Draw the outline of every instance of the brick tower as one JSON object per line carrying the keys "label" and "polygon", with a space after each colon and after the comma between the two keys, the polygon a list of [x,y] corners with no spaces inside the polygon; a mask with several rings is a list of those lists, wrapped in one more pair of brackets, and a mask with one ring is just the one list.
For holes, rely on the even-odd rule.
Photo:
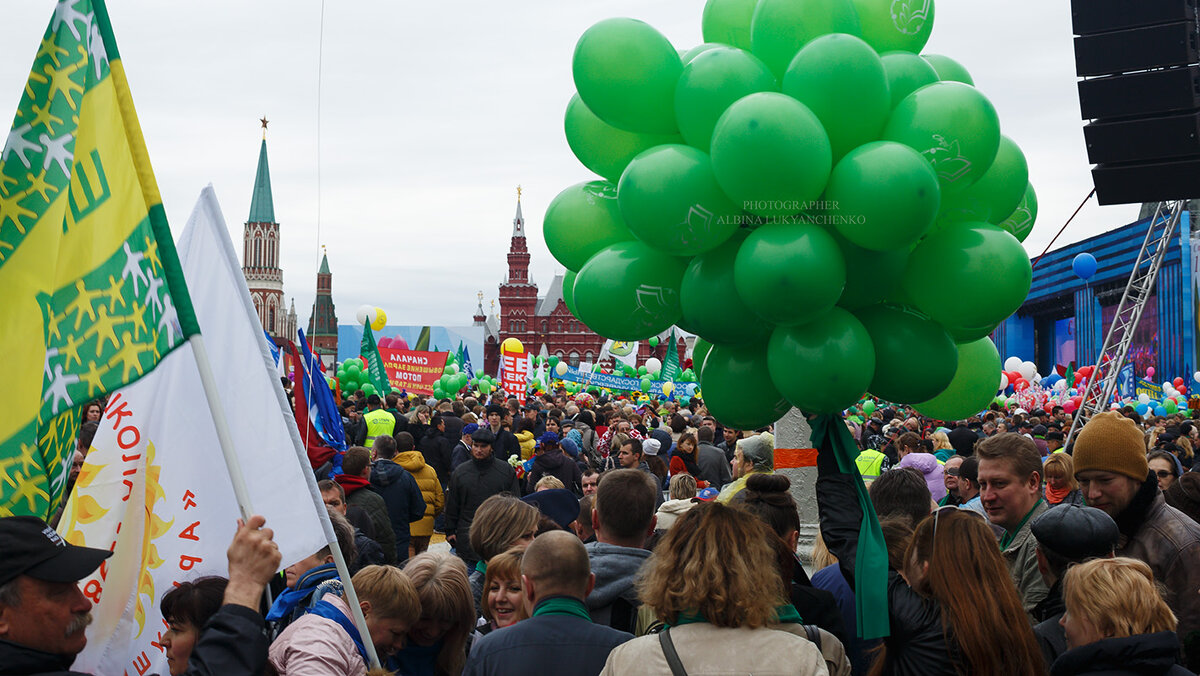
{"label": "brick tower", "polygon": [[268,121],[265,117],[261,119],[263,134],[249,216],[244,229],[243,271],[251,297],[263,328],[271,337],[295,339],[288,335],[287,317],[288,311],[284,303],[282,273],[279,260],[280,240],[279,225],[275,219],[265,138]]}

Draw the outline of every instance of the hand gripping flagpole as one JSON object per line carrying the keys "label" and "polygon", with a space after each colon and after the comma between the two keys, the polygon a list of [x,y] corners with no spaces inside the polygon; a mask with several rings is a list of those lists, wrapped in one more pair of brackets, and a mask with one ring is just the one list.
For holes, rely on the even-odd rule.
{"label": "hand gripping flagpole", "polygon": [[[253,513],[251,501],[219,395],[206,347],[201,334],[196,333],[187,340],[192,347],[200,378],[216,430],[219,444],[231,481],[234,493],[243,521],[247,521]],[[352,583],[347,564],[335,537],[329,544],[339,576],[342,582],[347,602],[368,654],[371,668],[380,668],[380,663],[356,593]]]}

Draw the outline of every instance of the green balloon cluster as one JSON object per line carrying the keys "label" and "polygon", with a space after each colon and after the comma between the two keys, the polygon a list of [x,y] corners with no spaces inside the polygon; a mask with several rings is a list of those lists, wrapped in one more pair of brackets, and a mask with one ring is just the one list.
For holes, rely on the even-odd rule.
{"label": "green balloon cluster", "polygon": [[[1030,262],[1020,243],[1032,228],[1038,210],[1026,160],[1016,143],[1002,135],[996,110],[961,64],[946,56],[921,53],[933,29],[933,3],[897,3],[890,0],[707,0],[701,20],[705,44],[683,52],[641,20],[605,19],[582,34],[571,65],[577,93],[568,103],[564,124],[569,145],[582,164],[603,178],[567,187],[547,209],[544,231],[551,254],[568,269],[562,294],[569,310],[592,330],[614,340],[646,340],[676,325],[699,335],[693,357],[705,403],[725,425],[751,429],[773,422],[792,405],[812,412],[838,412],[856,404],[866,392],[896,403],[910,403],[943,420],[970,416],[993,399],[997,380],[988,334],[1023,302],[1031,282]],[[654,374],[621,369],[648,390]]]}
{"label": "green balloon cluster", "polygon": [[336,371],[336,379],[344,397],[358,390],[362,390],[366,395],[377,394],[387,394],[378,392],[370,380],[365,361],[360,356],[345,361],[338,365]]}

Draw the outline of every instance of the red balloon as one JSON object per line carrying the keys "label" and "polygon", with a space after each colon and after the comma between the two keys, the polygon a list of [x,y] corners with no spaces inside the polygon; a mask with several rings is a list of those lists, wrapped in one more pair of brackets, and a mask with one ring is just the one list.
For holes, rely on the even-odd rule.
{"label": "red balloon", "polygon": [[1178,392],[1182,395],[1186,395],[1187,393],[1187,387],[1183,385],[1178,385],[1176,388]]}
{"label": "red balloon", "polygon": [[1184,381],[1182,377],[1177,377],[1173,379],[1173,386],[1177,389],[1184,385]]}
{"label": "red balloon", "polygon": [[1073,400],[1069,400],[1063,403],[1063,408],[1066,413],[1073,413],[1077,409],[1077,405]]}

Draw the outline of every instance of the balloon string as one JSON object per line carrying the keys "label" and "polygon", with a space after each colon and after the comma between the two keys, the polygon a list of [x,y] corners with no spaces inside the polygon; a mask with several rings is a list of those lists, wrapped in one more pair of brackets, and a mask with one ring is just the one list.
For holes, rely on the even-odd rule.
{"label": "balloon string", "polygon": [[1059,231],[1050,242],[1042,253],[1035,260],[1031,267],[1035,269],[1040,261],[1050,249],[1087,202],[1096,192],[1094,186],[1072,215],[1067,220]]}

